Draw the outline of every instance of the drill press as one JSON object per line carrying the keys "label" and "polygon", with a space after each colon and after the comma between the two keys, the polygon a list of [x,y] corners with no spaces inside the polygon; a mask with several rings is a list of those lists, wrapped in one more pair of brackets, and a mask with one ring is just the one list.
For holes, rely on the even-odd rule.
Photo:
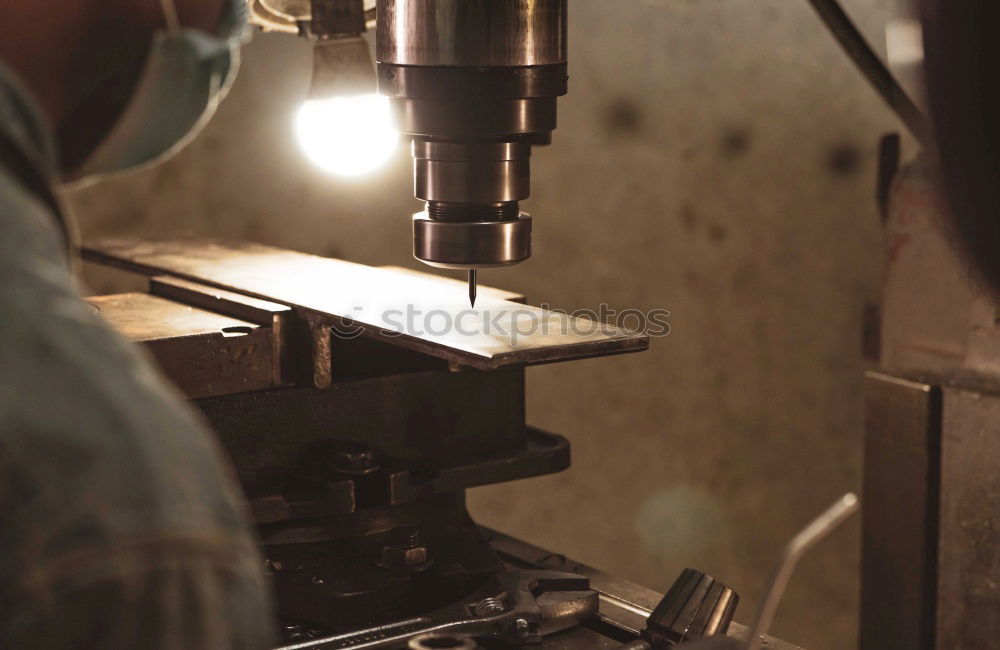
{"label": "drill press", "polygon": [[475,304],[477,269],[517,265],[531,256],[532,220],[518,205],[530,196],[530,158],[532,146],[549,144],[556,125],[557,98],[567,93],[567,0],[378,0],[376,7],[362,0],[250,0],[255,21],[266,29],[294,32],[317,39],[313,93],[319,88],[350,94],[367,91],[369,68],[358,48],[367,22],[377,15],[377,87],[380,94],[391,99],[396,129],[412,141],[415,197],[425,202],[425,209],[413,216],[413,254],[431,267],[468,270],[470,301]]}
{"label": "drill press", "polygon": [[[561,471],[569,465],[569,441],[526,424],[525,366],[644,350],[649,336],[523,305],[523,296],[483,289],[482,309],[474,313],[450,300],[456,281],[395,269],[379,269],[252,244],[187,240],[150,242],[110,240],[86,245],[86,259],[151,276],[149,293],[92,298],[90,303],[132,339],[145,343],[164,371],[204,415],[232,459],[264,547],[283,625],[283,650],[477,648],[605,649],[623,647],[663,650],[704,635],[746,635],[746,628],[730,622],[737,599],[731,589],[704,574],[688,570],[662,602],[659,594],[475,524],[465,508],[466,489]],[[518,204],[529,196],[531,146],[549,143],[556,121],[556,99],[566,92],[566,0],[379,0],[377,72],[379,90],[391,99],[400,131],[412,138],[416,195],[427,207],[413,218],[414,255],[431,266],[474,270],[516,264],[531,254],[531,221]],[[359,42],[361,0],[254,0],[255,16],[271,15],[270,25],[316,37],[325,62]],[[406,306],[460,323],[463,313],[489,324],[469,332],[394,325],[389,315]],[[524,320],[540,327],[522,331]]]}
{"label": "drill press", "polygon": [[377,9],[377,59],[379,92],[391,98],[399,131],[412,138],[415,196],[427,206],[413,217],[414,257],[434,267],[469,270],[471,302],[475,301],[476,269],[515,265],[531,256],[532,218],[518,204],[530,195],[530,158],[532,146],[549,144],[556,125],[557,98],[567,92],[567,0],[380,0]]}

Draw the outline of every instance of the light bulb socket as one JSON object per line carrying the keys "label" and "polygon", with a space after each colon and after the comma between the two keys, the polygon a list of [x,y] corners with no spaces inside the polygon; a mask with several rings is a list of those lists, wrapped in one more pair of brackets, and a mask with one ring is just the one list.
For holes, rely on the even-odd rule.
{"label": "light bulb socket", "polygon": [[375,68],[371,52],[366,41],[360,35],[347,37],[325,38],[319,40],[314,47],[313,76],[308,99],[315,100],[328,99],[341,97],[374,94],[377,90]]}
{"label": "light bulb socket", "polygon": [[366,31],[364,0],[311,0],[310,9],[310,17],[308,21],[302,21],[301,28],[310,35],[320,37],[360,35]]}

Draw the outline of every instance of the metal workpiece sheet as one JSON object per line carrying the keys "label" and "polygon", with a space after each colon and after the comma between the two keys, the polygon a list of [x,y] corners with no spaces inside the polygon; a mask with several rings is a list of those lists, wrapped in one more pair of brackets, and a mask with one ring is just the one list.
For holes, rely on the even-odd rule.
{"label": "metal workpiece sheet", "polygon": [[251,243],[185,239],[158,241],[112,239],[89,242],[83,246],[84,259],[149,275],[169,275],[290,306],[303,317],[332,328],[334,335],[343,337],[372,336],[389,343],[479,369],[492,369],[513,365],[527,365],[640,351],[649,347],[647,334],[503,299],[506,293],[484,288],[473,309],[461,284],[451,279],[388,268],[373,267]]}

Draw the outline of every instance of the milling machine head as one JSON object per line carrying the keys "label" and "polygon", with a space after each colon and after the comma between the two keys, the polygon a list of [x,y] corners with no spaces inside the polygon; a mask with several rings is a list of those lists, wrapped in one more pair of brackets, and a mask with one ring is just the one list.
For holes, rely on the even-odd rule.
{"label": "milling machine head", "polygon": [[556,124],[556,98],[567,93],[567,0],[379,0],[377,7],[377,69],[379,92],[390,98],[399,132],[412,138],[415,194],[427,207],[413,216],[414,256],[424,263],[438,267],[469,270],[512,265],[531,257],[531,219],[518,204],[530,195],[530,158],[532,146],[548,144]]}

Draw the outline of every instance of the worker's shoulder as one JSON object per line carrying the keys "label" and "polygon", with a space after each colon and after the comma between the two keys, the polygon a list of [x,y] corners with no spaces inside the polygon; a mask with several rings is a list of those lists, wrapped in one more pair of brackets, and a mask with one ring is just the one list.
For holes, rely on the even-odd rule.
{"label": "worker's shoulder", "polygon": [[59,224],[59,216],[53,213],[49,203],[26,188],[15,175],[0,161],[0,283],[8,285],[15,280],[19,270],[28,262],[33,262],[36,266],[42,261],[66,267],[65,238]]}
{"label": "worker's shoulder", "polygon": [[[127,452],[132,463],[141,463],[143,453],[185,455],[209,454],[214,462],[215,451],[204,426],[169,388],[143,353],[112,330],[77,292],[70,274],[47,258],[35,256],[20,256],[20,265],[8,259],[0,267],[10,274],[0,284],[0,431],[11,429],[11,419],[17,419],[17,432],[44,431],[56,437],[62,435],[110,454]],[[178,461],[182,458],[159,457],[155,461]]]}
{"label": "worker's shoulder", "polygon": [[162,379],[143,353],[112,330],[77,291],[56,237],[48,241],[38,228],[25,225],[20,202],[0,193],[0,480],[11,480],[34,501],[32,518],[41,520],[74,511],[106,517],[131,530],[223,526],[236,529],[243,526],[235,489],[210,432]]}
{"label": "worker's shoulder", "polygon": [[27,540],[51,562],[64,557],[97,557],[116,548],[124,539],[151,539],[154,557],[174,539],[210,542],[247,536],[245,514],[235,482],[208,430],[163,384],[151,366],[102,322],[86,303],[69,291],[54,291],[43,283],[33,286],[34,298],[26,301],[0,289],[0,456],[0,484],[11,487],[0,514],[13,545],[0,568],[20,565],[21,542]]}

